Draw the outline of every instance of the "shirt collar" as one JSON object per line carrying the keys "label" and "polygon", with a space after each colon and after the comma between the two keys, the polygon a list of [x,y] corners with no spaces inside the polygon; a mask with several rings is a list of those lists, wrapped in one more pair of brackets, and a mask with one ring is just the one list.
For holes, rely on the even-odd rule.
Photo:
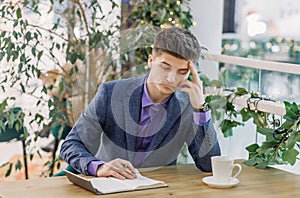
{"label": "shirt collar", "polygon": [[[146,79],[143,86],[142,102],[142,108],[153,105],[154,103],[150,97],[146,84]],[[166,109],[168,104],[168,103],[171,97],[170,96],[168,97],[163,101],[160,104],[164,106]]]}

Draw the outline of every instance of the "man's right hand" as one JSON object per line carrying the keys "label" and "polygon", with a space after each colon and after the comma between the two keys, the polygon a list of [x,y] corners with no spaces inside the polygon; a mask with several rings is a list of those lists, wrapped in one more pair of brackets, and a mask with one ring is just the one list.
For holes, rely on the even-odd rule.
{"label": "man's right hand", "polygon": [[136,177],[135,170],[133,166],[129,161],[117,158],[109,162],[105,163],[100,166],[99,167],[97,171],[97,176],[100,177],[107,177],[112,176],[119,179],[135,179]]}

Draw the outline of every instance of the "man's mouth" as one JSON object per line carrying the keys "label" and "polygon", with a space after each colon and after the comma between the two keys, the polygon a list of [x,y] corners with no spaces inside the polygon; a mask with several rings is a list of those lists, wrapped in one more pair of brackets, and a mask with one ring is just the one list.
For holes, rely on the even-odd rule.
{"label": "man's mouth", "polygon": [[161,85],[168,88],[172,90],[176,90],[177,86],[171,85],[172,84],[162,83]]}

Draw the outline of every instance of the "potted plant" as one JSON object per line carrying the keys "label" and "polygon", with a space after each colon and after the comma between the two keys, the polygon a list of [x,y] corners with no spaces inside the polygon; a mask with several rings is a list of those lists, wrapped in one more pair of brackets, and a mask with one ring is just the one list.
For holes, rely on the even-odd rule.
{"label": "potted plant", "polygon": [[[30,121],[28,126],[31,130],[37,139],[39,131],[45,127],[50,130],[58,132],[55,138],[62,139],[65,126],[72,127],[73,110],[72,101],[74,93],[82,105],[74,106],[85,108],[94,94],[97,88],[97,83],[113,78],[115,64],[112,57],[113,53],[116,48],[115,44],[109,42],[119,30],[117,23],[113,23],[108,27],[102,21],[110,17],[118,18],[112,13],[117,9],[118,5],[112,0],[105,2],[107,10],[103,10],[103,2],[97,1],[93,1],[89,4],[84,4],[79,1],[39,1],[29,0],[13,2],[11,1],[1,0],[0,6],[2,15],[1,19],[0,48],[0,59],[3,78],[0,85],[4,93],[11,87],[19,91],[19,94],[29,94],[36,103],[36,107],[26,109],[26,115]],[[48,75],[55,69],[58,70],[58,78],[49,84],[44,84],[41,88],[41,83],[33,83],[33,78],[36,82],[43,74]],[[55,155],[55,159],[49,160],[49,173],[51,176],[55,163],[59,168],[59,157]],[[44,109],[45,104],[48,109],[48,113],[41,113],[38,111]],[[2,102],[9,98],[9,94],[3,94],[7,96]],[[49,92],[55,91],[56,93],[49,96]],[[81,109],[77,109],[79,114]],[[37,153],[41,156],[38,149]]]}
{"label": "potted plant", "polygon": [[[251,119],[257,128],[257,132],[265,137],[265,141],[263,141],[261,145],[255,143],[245,147],[249,154],[248,160],[245,161],[245,165],[254,166],[258,168],[265,168],[270,165],[283,164],[287,164],[294,165],[298,158],[299,152],[296,147],[299,149],[300,144],[300,105],[293,102],[284,101],[286,112],[283,117],[284,121],[281,126],[278,119],[275,119],[273,114],[259,111],[255,108],[250,107],[237,109],[236,105],[232,102],[235,97],[247,95],[249,101],[254,98],[256,101],[263,100],[268,100],[268,99],[259,97],[257,93],[249,92],[243,88],[237,88],[236,92],[231,90],[232,93],[225,96],[219,95],[221,94],[207,96],[206,101],[210,104],[212,112],[213,121],[218,124],[225,138],[233,135],[233,128],[244,125],[244,123]],[[207,86],[215,86],[217,82],[208,82]],[[223,90],[222,83],[218,82],[219,87],[218,88]],[[242,122],[238,118],[238,114],[242,118]]]}
{"label": "potted plant", "polygon": [[8,167],[5,176],[9,176],[11,174],[14,164],[15,171],[23,169],[23,164],[25,168],[25,178],[28,179],[27,155],[27,153],[28,135],[29,135],[27,129],[24,125],[24,120],[25,114],[20,107],[16,107],[8,108],[8,105],[7,100],[9,99],[5,99],[4,101],[0,103],[0,142],[7,142],[15,140],[23,142],[22,143],[23,151],[23,155],[24,165],[19,159],[15,164],[11,162],[7,163]]}

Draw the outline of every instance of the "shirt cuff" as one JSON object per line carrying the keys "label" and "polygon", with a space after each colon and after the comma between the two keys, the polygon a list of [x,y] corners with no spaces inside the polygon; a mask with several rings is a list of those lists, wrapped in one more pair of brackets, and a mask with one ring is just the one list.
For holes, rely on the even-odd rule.
{"label": "shirt cuff", "polygon": [[211,110],[209,110],[205,112],[193,112],[193,119],[195,124],[201,126],[205,125],[205,124],[211,120]]}
{"label": "shirt cuff", "polygon": [[88,165],[87,170],[89,174],[89,175],[96,176],[97,176],[97,170],[100,164],[101,165],[105,163],[104,161],[91,161]]}

